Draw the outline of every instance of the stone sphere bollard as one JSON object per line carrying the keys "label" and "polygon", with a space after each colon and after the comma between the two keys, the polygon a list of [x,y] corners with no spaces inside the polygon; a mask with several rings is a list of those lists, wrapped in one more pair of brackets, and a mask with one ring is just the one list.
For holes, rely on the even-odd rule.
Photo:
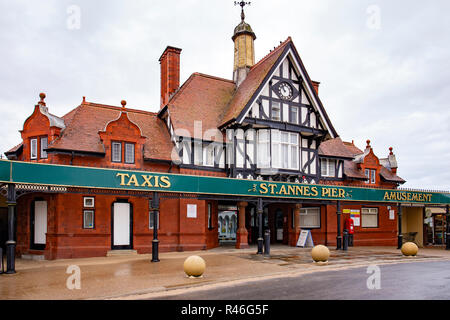
{"label": "stone sphere bollard", "polygon": [[311,252],[312,259],[317,263],[322,264],[327,263],[330,255],[330,251],[329,250],[326,246],[322,245],[318,245],[314,247]]}
{"label": "stone sphere bollard", "polygon": [[202,276],[205,270],[206,266],[204,259],[198,256],[190,256],[185,260],[184,265],[184,270],[187,276],[192,277],[198,277]]}
{"label": "stone sphere bollard", "polygon": [[401,248],[401,251],[403,255],[409,257],[416,256],[418,252],[418,247],[415,243],[411,242],[407,242],[403,244]]}

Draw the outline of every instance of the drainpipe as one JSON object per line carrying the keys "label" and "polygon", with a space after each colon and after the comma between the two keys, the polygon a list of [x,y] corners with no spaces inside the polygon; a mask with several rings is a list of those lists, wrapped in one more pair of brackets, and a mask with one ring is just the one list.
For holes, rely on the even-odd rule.
{"label": "drainpipe", "polygon": [[342,244],[341,227],[341,213],[342,215],[341,209],[341,205],[340,201],[337,201],[337,213],[336,211],[337,217],[337,240],[336,238],[337,244],[337,248],[335,249],[339,250],[342,248]]}
{"label": "drainpipe", "polygon": [[396,249],[401,249],[403,243],[402,234],[402,209],[401,204],[398,204],[398,248]]}

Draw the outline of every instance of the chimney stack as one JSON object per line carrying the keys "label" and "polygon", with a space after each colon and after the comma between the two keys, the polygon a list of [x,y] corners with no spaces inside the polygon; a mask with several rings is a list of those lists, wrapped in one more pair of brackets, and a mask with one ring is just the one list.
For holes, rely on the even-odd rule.
{"label": "chimney stack", "polygon": [[319,92],[319,88],[320,82],[314,81],[312,81],[312,84],[318,96]]}
{"label": "chimney stack", "polygon": [[174,47],[168,46],[164,51],[159,60],[161,67],[161,108],[163,108],[168,102],[172,94],[179,88],[180,82],[180,54],[182,50]]}

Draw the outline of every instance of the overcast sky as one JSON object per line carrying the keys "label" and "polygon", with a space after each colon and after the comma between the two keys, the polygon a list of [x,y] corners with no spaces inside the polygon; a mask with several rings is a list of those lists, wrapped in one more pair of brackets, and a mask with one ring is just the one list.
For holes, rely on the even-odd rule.
{"label": "overcast sky", "polygon": [[[346,141],[353,140],[363,150],[367,139],[371,139],[375,154],[386,157],[392,145],[399,165],[398,174],[408,182],[403,187],[450,190],[450,18],[450,0],[421,1],[311,0],[254,0],[246,10],[246,20],[252,27],[257,36],[255,43],[257,61],[291,35],[311,78],[321,82],[319,95],[339,135]],[[232,77],[234,47],[231,38],[234,27],[240,22],[240,8],[231,0],[167,0],[163,1],[135,0],[131,1],[107,0],[84,1],[48,0],[0,0],[0,103],[2,114],[0,125],[0,149],[2,153],[21,142],[20,133],[25,119],[31,114],[41,91],[47,94],[46,102],[51,113],[61,116],[80,104],[83,95],[88,101],[116,105],[125,98],[128,107],[155,111],[159,110],[160,71],[158,59],[167,45],[182,48],[181,65],[181,84],[195,71],[229,79]]]}

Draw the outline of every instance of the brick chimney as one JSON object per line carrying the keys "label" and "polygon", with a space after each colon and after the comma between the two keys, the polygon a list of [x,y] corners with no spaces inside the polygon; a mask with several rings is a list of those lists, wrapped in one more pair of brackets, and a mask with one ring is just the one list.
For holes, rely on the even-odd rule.
{"label": "brick chimney", "polygon": [[315,81],[311,81],[314,88],[318,96],[319,92],[319,88],[320,82]]}
{"label": "brick chimney", "polygon": [[170,96],[179,88],[180,82],[180,54],[182,50],[174,47],[168,46],[164,51],[159,60],[161,67],[161,109],[165,106],[169,100]]}

